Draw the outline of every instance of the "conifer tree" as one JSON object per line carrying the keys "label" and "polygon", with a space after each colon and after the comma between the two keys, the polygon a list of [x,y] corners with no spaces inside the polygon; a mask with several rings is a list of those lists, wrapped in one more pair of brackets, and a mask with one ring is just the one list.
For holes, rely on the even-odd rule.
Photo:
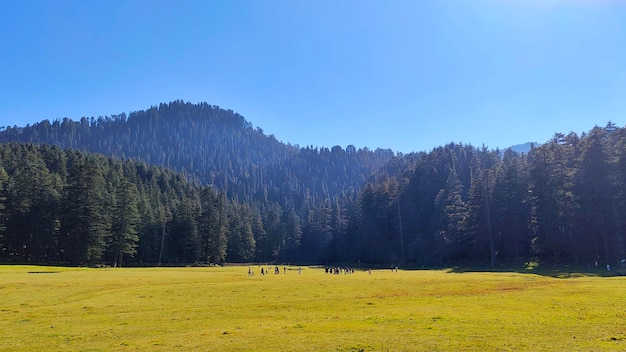
{"label": "conifer tree", "polygon": [[502,163],[498,170],[493,195],[492,218],[493,232],[499,240],[498,247],[501,257],[516,261],[525,260],[530,251],[531,241],[528,231],[528,224],[530,217],[530,212],[527,171],[526,166],[526,157],[509,149],[504,152]]}
{"label": "conifer tree", "polygon": [[468,240],[466,230],[467,207],[465,202],[462,198],[463,190],[463,185],[459,180],[455,168],[451,167],[449,173],[446,183],[445,188],[442,188],[435,199],[435,214],[432,216],[438,218],[437,231],[435,235],[434,246],[434,253],[437,257],[440,265],[443,265],[445,260],[451,260],[463,258],[467,258]]}
{"label": "conifer tree", "polygon": [[616,260],[618,254],[613,251],[617,243],[614,235],[613,218],[612,182],[609,177],[608,155],[604,147],[604,141],[607,136],[605,130],[596,127],[582,140],[581,153],[574,177],[574,193],[578,208],[577,212],[576,245],[574,249],[578,258],[588,260],[601,259],[605,261]]}
{"label": "conifer tree", "polygon": [[108,251],[113,255],[113,266],[122,266],[124,255],[134,256],[137,251],[137,244],[139,240],[138,231],[139,217],[137,205],[137,187],[125,178],[123,178],[117,187],[112,211],[111,226],[110,234],[107,238],[108,246]]}
{"label": "conifer tree", "polygon": [[300,224],[300,220],[296,212],[293,208],[286,208],[283,212],[281,219],[283,235],[285,239],[285,259],[294,259],[298,252],[301,246],[302,232]]}
{"label": "conifer tree", "polygon": [[173,215],[171,234],[170,238],[171,254],[174,262],[186,264],[196,262],[199,258],[199,247],[198,226],[197,222],[198,216],[198,209],[191,199],[183,198],[177,207]]}
{"label": "conifer tree", "polygon": [[538,256],[551,261],[556,264],[560,263],[564,255],[571,254],[575,243],[573,235],[574,207],[571,174],[572,176],[573,147],[566,142],[562,137],[558,135],[548,143],[529,152],[529,188],[531,207],[530,231],[533,237],[532,242],[532,251]]}
{"label": "conifer tree", "polygon": [[55,175],[50,173],[36,147],[27,146],[15,150],[20,160],[13,171],[12,180],[7,190],[9,211],[6,218],[7,234],[5,240],[6,249],[14,259],[26,262],[44,262],[52,259],[56,250],[58,223],[59,181]]}
{"label": "conifer tree", "polygon": [[75,154],[71,156],[68,168],[68,182],[64,190],[63,203],[63,216],[61,224],[60,245],[63,260],[71,264],[87,264],[99,261],[105,249],[105,238],[110,228],[104,210],[104,191],[102,174],[96,161],[93,157],[87,157]]}
{"label": "conifer tree", "polygon": [[252,230],[251,217],[250,211],[248,206],[244,204],[237,205],[233,205],[233,211],[230,212],[230,227],[229,231],[227,255],[227,260],[230,262],[247,262],[253,259],[255,250],[255,242]]}
{"label": "conifer tree", "polygon": [[198,224],[199,228],[199,237],[201,245],[201,259],[211,263],[222,263],[226,258],[228,243],[228,219],[227,215],[228,209],[228,203],[224,193],[216,194],[211,188],[205,188],[201,194],[200,200],[201,206],[200,219]]}
{"label": "conifer tree", "polygon": [[5,184],[8,180],[8,176],[4,168],[0,162],[0,248],[2,245],[2,239],[3,233],[5,229],[5,208],[6,210],[5,203],[6,199],[5,188]]}
{"label": "conifer tree", "polygon": [[468,196],[468,225],[467,230],[472,241],[471,255],[473,259],[481,261],[487,260],[492,266],[496,264],[495,245],[491,223],[491,194],[492,190],[491,186],[492,178],[487,169],[473,177]]}

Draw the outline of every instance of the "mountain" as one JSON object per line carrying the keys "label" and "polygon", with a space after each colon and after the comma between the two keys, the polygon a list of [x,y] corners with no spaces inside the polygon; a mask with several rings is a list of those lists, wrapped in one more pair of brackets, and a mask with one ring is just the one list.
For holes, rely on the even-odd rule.
{"label": "mountain", "polygon": [[357,150],[353,146],[326,148],[300,147],[279,142],[274,136],[265,135],[262,129],[254,127],[239,114],[207,103],[193,104],[178,100],[145,110],[124,114],[102,117],[81,118],[79,122],[67,118],[50,122],[46,120],[24,127],[8,127],[0,133],[0,143],[16,142],[55,145],[65,149],[76,149],[126,159],[141,160],[152,165],[161,165],[183,173],[200,184],[213,185],[216,189],[226,191],[230,198],[236,197],[245,201],[274,202],[299,208],[307,202],[319,202],[359,190],[372,172],[378,169],[394,156],[393,151],[379,149],[372,152],[366,148]]}
{"label": "mountain", "polygon": [[425,152],[395,155],[392,151],[334,147],[330,148],[299,147],[279,142],[232,111],[214,106],[177,101],[130,114],[79,120],[43,121],[27,127],[10,127],[0,133],[0,262],[93,263],[106,262],[161,263],[175,264],[236,262],[345,263],[424,266],[520,264],[531,261],[554,264],[589,264],[597,261],[616,266],[626,254],[626,128],[596,127],[582,135],[556,133],[552,139],[525,152],[491,150],[453,143]]}
{"label": "mountain", "polygon": [[[220,239],[198,244],[195,234],[202,231],[203,218],[199,214],[225,211],[221,205],[204,204],[198,200],[203,191],[198,189],[181,201],[179,194],[170,194],[172,200],[161,206],[161,217],[139,227],[153,229],[146,233],[139,232],[139,245],[151,243],[149,251],[141,251],[132,259],[139,262],[155,262],[154,229],[161,227],[164,232],[173,231],[168,237],[185,238],[182,245],[165,241],[164,260],[176,263],[254,260],[259,261],[297,261],[318,262],[329,255],[333,242],[346,227],[350,213],[355,210],[358,193],[373,174],[396,155],[390,150],[334,146],[330,148],[300,147],[280,142],[273,136],[265,135],[262,129],[254,127],[237,113],[204,103],[197,104],[175,101],[132,113],[102,117],[82,118],[77,122],[67,118],[50,122],[46,120],[23,127],[8,127],[0,132],[0,146],[15,143],[46,146],[108,156],[118,160],[127,160],[162,166],[180,173],[182,178],[202,187],[208,187],[221,195],[217,199],[223,195],[237,205],[227,207],[240,209],[226,212],[227,217],[218,216],[210,224],[220,223],[219,230],[211,230],[211,236],[221,232]],[[7,192],[21,192],[13,186],[15,176],[28,177],[28,173],[19,174],[20,166],[8,169]],[[7,233],[29,233],[11,221]],[[66,192],[71,183],[65,182],[65,186],[50,192]],[[14,248],[29,244],[16,238]],[[244,239],[254,232],[254,246]],[[32,216],[28,207],[25,214],[19,220]],[[116,190],[113,186],[107,197],[114,197]],[[50,218],[61,223],[62,214]],[[63,180],[65,173],[61,171],[59,178]],[[210,255],[210,249],[220,251]],[[49,154],[46,148],[40,153]],[[164,187],[161,180],[156,185]],[[137,188],[147,187],[138,183]]]}
{"label": "mountain", "polygon": [[540,144],[535,142],[528,142],[526,143],[520,144],[509,147],[509,149],[521,154],[522,153],[528,154],[528,153],[531,149],[535,147],[540,146]]}

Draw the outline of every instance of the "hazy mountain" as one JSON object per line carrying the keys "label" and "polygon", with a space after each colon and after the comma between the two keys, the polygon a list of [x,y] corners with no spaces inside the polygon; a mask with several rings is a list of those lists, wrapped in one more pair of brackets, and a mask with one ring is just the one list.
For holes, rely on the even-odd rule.
{"label": "hazy mountain", "polygon": [[345,192],[355,192],[363,185],[369,174],[384,165],[395,154],[390,150],[371,151],[366,148],[358,150],[351,146],[326,148],[300,147],[280,142],[272,135],[266,135],[261,128],[255,128],[239,114],[207,103],[193,104],[180,101],[175,101],[145,110],[112,116],[84,118],[77,122],[67,118],[50,122],[46,120],[24,127],[8,127],[0,133],[0,142],[21,142],[53,145],[123,158],[141,160],[151,164],[165,166],[183,173],[200,183],[214,185],[217,189],[226,190],[229,195],[247,201],[273,201],[298,207],[306,200],[315,202],[333,198]]}
{"label": "hazy mountain", "polygon": [[523,153],[527,154],[532,148],[537,147],[541,145],[540,143],[532,142],[528,142],[526,143],[520,144],[509,147],[512,150],[518,153]]}

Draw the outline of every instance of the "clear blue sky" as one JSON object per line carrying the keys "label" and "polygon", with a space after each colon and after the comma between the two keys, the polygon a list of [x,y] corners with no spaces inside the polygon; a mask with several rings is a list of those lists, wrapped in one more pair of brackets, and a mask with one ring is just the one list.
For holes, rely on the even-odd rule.
{"label": "clear blue sky", "polygon": [[626,124],[626,1],[594,0],[309,0],[166,1],[96,0],[3,0],[0,13],[0,126],[24,125],[48,119],[102,116],[145,109],[160,103],[180,99],[194,103],[203,101],[239,112],[255,126],[283,141],[302,146],[383,147],[403,152],[422,151],[453,141],[494,148],[532,141],[545,142],[556,132],[582,132],[611,121],[622,127]]}

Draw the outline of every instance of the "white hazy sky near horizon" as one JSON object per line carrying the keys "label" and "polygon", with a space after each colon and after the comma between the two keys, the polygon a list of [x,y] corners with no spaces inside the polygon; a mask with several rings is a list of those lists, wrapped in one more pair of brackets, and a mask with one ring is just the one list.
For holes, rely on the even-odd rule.
{"label": "white hazy sky near horizon", "polygon": [[180,99],[194,103],[205,102],[238,112],[257,127],[287,143],[331,147],[335,145],[390,149],[401,152],[422,151],[451,142],[502,148],[526,142],[545,142],[556,132],[584,132],[612,121],[623,128],[626,118],[626,1],[556,0],[430,0],[410,1],[328,0],[206,1],[70,1],[8,0],[0,13],[0,126],[22,126],[46,119],[94,117],[146,109],[160,103]]}

